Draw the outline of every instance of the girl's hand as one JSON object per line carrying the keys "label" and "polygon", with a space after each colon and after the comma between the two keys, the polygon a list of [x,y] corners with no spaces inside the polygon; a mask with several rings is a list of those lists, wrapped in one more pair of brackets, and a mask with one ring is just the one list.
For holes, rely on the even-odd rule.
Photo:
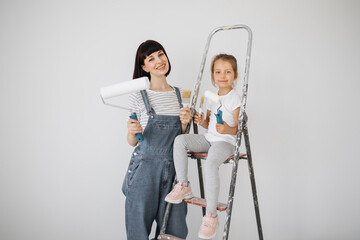
{"label": "girl's hand", "polygon": [[221,134],[233,134],[233,127],[231,127],[224,121],[223,120],[223,124],[217,123],[216,126],[216,131]]}
{"label": "girl's hand", "polygon": [[197,124],[202,125],[204,120],[204,113],[201,113],[201,114],[198,112],[197,111],[194,117],[194,123]]}
{"label": "girl's hand", "polygon": [[184,107],[180,109],[180,120],[182,125],[188,125],[189,121],[190,123],[191,117],[191,112],[190,108],[186,107]]}
{"label": "girl's hand", "polygon": [[221,124],[217,123],[216,126],[216,131],[220,133],[221,134],[227,134],[236,135],[237,133],[238,124],[238,120],[240,109],[241,108],[236,108],[238,109],[233,110],[233,115],[235,124],[234,127],[229,126],[224,120],[224,124]]}
{"label": "girl's hand", "polygon": [[209,121],[210,121],[209,116],[211,115],[211,111],[209,110],[207,110],[206,120],[204,117],[204,113],[201,113],[201,114],[197,112],[194,117],[194,123],[198,124],[203,127],[203,128],[208,129]]}
{"label": "girl's hand", "polygon": [[138,133],[142,133],[142,131],[143,131],[141,126],[138,120],[132,119],[128,119],[127,124],[128,130],[128,134],[133,135],[131,136],[135,136]]}

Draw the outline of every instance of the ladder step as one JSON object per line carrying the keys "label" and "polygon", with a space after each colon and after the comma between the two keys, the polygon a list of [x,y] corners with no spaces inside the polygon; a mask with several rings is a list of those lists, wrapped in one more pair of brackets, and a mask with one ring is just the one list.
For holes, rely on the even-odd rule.
{"label": "ladder step", "polygon": [[[189,157],[193,159],[206,159],[208,155],[207,152],[200,153],[192,152],[188,152],[188,157]],[[229,163],[234,160],[234,155],[232,155],[232,156],[228,158],[228,159],[223,162],[226,163],[224,164]],[[239,154],[239,159],[247,159],[247,158],[246,154],[240,153]]]}
{"label": "ladder step", "polygon": [[158,240],[184,240],[184,239],[176,237],[172,235],[168,234],[161,234],[158,236]]}
{"label": "ladder step", "polygon": [[[193,198],[186,200],[187,199],[182,200],[187,203],[192,204],[203,207],[206,207],[206,199],[201,198],[197,197],[193,197]],[[218,202],[217,206],[217,210],[220,211],[225,211],[227,208],[227,204]]]}

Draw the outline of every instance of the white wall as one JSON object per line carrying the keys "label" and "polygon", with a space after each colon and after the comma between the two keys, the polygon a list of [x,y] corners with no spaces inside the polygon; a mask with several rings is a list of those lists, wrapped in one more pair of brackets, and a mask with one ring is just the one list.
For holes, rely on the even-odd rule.
{"label": "white wall", "polygon": [[[181,87],[193,89],[208,34],[215,27],[241,23],[251,27],[254,35],[247,110],[249,117],[249,128],[265,239],[307,239],[358,239],[360,216],[359,206],[360,198],[359,178],[360,156],[360,112],[359,108],[360,64],[360,5],[358,1],[323,0],[287,1],[283,0],[263,1],[155,1],[15,1],[0,1],[0,240],[73,240],[126,239],[124,227],[124,198],[120,189],[132,149],[125,140],[127,118],[121,111],[103,105],[99,96],[99,88],[121,81],[131,79],[136,48],[143,40],[154,39],[162,43],[168,52],[173,68],[168,82]],[[257,239],[257,235],[246,162],[241,162],[230,234],[230,239]],[[243,43],[237,41],[237,33],[225,34],[213,39],[226,46],[211,51],[230,51]],[[201,216],[200,209],[191,206],[188,221],[191,232],[188,239],[196,239]],[[221,170],[225,186],[229,168],[225,166]],[[190,178],[196,183],[196,171],[192,170]],[[221,239],[221,228],[216,239]]]}

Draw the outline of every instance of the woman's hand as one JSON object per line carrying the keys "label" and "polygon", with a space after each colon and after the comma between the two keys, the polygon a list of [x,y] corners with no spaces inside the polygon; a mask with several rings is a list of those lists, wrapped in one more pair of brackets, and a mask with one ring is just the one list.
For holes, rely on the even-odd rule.
{"label": "woman's hand", "polygon": [[129,134],[134,136],[138,133],[142,133],[142,128],[138,120],[132,119],[128,119],[127,123],[128,131]]}
{"label": "woman's hand", "polygon": [[182,132],[185,132],[187,126],[191,120],[191,112],[190,108],[186,107],[184,107],[180,109],[180,119],[182,127]]}
{"label": "woman's hand", "polygon": [[180,109],[180,120],[182,125],[186,125],[190,122],[191,118],[191,112],[190,108],[186,107],[184,107]]}
{"label": "woman's hand", "polygon": [[132,146],[135,146],[137,143],[138,142],[136,136],[137,133],[142,133],[143,130],[142,129],[141,125],[138,120],[132,119],[128,119],[127,124],[128,130],[127,139],[128,143]]}

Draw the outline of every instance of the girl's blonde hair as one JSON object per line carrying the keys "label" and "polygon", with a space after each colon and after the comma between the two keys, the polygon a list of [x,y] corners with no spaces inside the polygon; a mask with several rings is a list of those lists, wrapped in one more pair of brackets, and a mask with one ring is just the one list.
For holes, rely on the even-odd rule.
{"label": "girl's blonde hair", "polygon": [[230,63],[233,69],[234,73],[234,76],[236,80],[238,76],[238,71],[237,62],[236,58],[232,55],[226,54],[217,54],[213,59],[211,65],[211,77],[212,83],[215,87],[214,77],[213,79],[214,70],[214,66],[216,61],[221,60],[226,61]]}

